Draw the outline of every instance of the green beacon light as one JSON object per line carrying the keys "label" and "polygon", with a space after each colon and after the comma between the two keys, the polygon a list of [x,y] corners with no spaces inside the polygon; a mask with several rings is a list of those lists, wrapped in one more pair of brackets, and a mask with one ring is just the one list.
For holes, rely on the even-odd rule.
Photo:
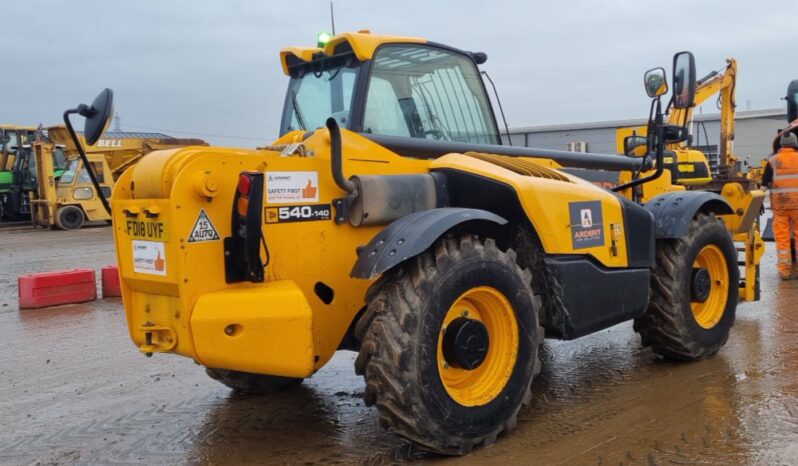
{"label": "green beacon light", "polygon": [[318,47],[322,48],[326,46],[326,44],[331,40],[332,36],[333,35],[327,32],[321,32],[317,34],[317,43]]}

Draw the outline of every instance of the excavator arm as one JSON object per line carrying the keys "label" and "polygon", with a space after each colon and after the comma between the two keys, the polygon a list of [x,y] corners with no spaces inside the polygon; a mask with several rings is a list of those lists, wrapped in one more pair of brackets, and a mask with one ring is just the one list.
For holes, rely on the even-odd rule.
{"label": "excavator arm", "polygon": [[[732,170],[735,162],[732,146],[735,128],[735,96],[737,63],[734,58],[728,58],[726,69],[721,73],[713,72],[698,82],[695,99],[695,105],[687,109],[671,109],[668,119],[668,124],[679,125],[692,123],[693,109],[703,103],[716,94],[720,94],[720,112],[721,110],[719,148],[720,164],[719,171]],[[668,148],[672,149],[685,148],[680,145]]]}

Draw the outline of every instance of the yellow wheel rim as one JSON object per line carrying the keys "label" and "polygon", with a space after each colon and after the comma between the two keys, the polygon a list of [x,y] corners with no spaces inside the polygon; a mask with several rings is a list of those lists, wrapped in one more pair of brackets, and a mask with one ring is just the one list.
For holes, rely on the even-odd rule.
{"label": "yellow wheel rim", "polygon": [[[516,363],[519,341],[518,326],[513,308],[509,301],[500,291],[488,286],[482,286],[468,290],[456,299],[447,312],[439,336],[437,349],[438,369],[444,388],[452,399],[463,406],[478,406],[487,404],[498,396],[503,390],[513,372]],[[443,340],[447,325],[460,316],[480,321],[486,328],[490,340],[485,358],[479,366],[472,370],[454,367],[445,360],[443,350]]]}
{"label": "yellow wheel rim", "polygon": [[691,301],[691,306],[693,315],[696,321],[702,328],[709,329],[713,327],[721,320],[727,303],[729,286],[727,261],[722,251],[716,245],[707,245],[699,251],[692,268],[704,268],[710,275],[710,290],[707,299],[702,302]]}

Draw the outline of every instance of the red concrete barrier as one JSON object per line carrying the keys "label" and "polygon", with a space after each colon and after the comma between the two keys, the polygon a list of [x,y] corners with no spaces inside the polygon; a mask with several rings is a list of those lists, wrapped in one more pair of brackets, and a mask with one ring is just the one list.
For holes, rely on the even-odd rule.
{"label": "red concrete barrier", "polygon": [[102,294],[103,298],[112,297],[121,297],[121,289],[118,268],[116,265],[112,265],[101,268]]}
{"label": "red concrete barrier", "polygon": [[22,275],[18,277],[19,299],[19,309],[28,309],[91,301],[97,299],[97,294],[94,269],[74,269],[72,270]]}

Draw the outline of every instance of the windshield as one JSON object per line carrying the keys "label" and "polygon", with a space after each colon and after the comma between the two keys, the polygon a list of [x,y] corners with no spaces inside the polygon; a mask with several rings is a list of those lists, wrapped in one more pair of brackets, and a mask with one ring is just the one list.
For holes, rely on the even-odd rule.
{"label": "windshield", "polygon": [[78,168],[79,162],[78,158],[67,162],[66,168],[61,176],[58,181],[59,185],[62,184],[70,184],[74,179]]}
{"label": "windshield", "polygon": [[499,139],[493,114],[477,68],[472,60],[461,54],[434,47],[414,45],[390,45],[379,48],[375,56],[367,94],[363,126],[365,132],[384,135],[453,141],[482,144],[499,144]]}
{"label": "windshield", "polygon": [[56,147],[53,152],[52,157],[53,155],[53,164],[54,170],[58,170],[63,169],[66,164],[66,158],[62,147]]}
{"label": "windshield", "polygon": [[341,126],[348,127],[354,85],[357,72],[357,68],[349,67],[343,64],[333,68],[328,68],[322,71],[308,71],[301,75],[291,79],[286,99],[283,128],[283,133],[295,130],[312,130],[324,126],[326,121],[330,117],[336,118]]}

